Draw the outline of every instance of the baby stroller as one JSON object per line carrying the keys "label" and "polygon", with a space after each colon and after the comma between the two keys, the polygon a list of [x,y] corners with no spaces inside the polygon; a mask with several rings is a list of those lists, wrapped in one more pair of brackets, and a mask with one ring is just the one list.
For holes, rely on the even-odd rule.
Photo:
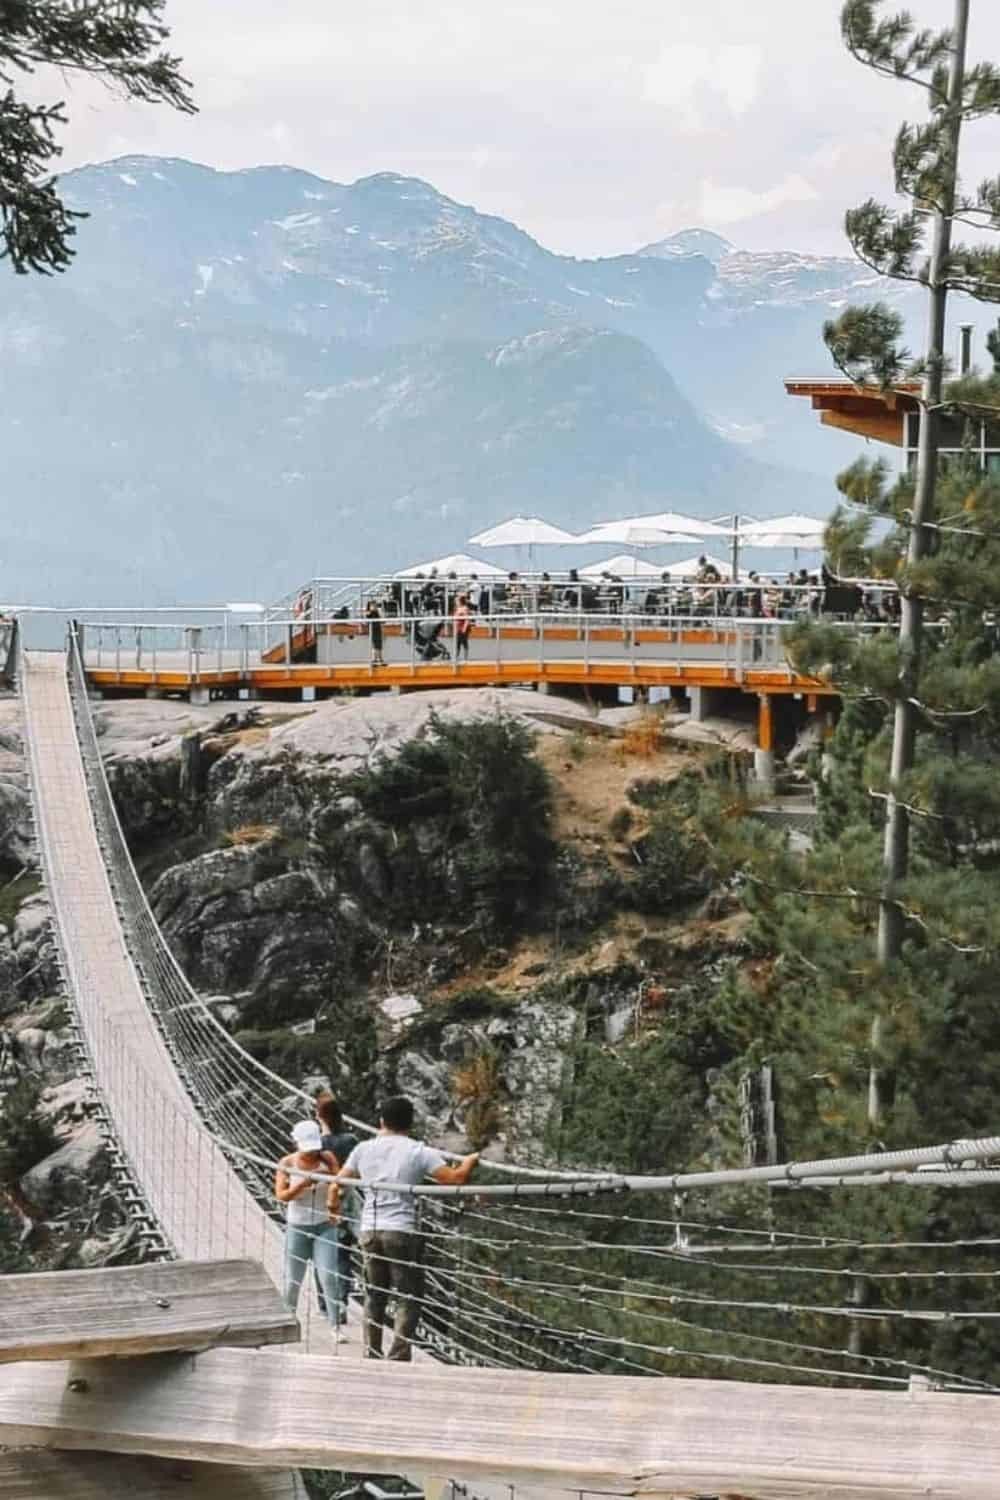
{"label": "baby stroller", "polygon": [[440,639],[445,623],[443,619],[426,618],[417,620],[413,627],[413,638],[416,655],[425,662],[442,659],[450,660],[450,652]]}

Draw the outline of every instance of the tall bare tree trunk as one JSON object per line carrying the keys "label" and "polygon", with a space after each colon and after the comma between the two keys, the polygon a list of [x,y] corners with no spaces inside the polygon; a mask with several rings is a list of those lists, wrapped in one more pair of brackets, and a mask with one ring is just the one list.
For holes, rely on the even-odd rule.
{"label": "tall bare tree trunk", "polygon": [[[946,149],[947,173],[941,200],[933,209],[934,224],[928,283],[929,310],[914,503],[907,555],[908,564],[915,564],[927,553],[927,523],[933,521],[938,464],[939,414],[944,378],[948,262],[951,248],[952,220],[956,194],[970,0],[955,0],[952,58],[950,63]],[[888,967],[901,953],[905,923],[898,901],[898,886],[907,874],[909,859],[909,813],[899,800],[905,775],[914,764],[917,711],[915,704],[922,640],[923,604],[921,597],[903,594],[899,638],[900,661],[885,828],[882,887],[877,940],[878,964]],[[882,1116],[880,1053],[882,1042],[882,1016],[877,1013],[872,1023],[868,1110],[869,1123],[877,1128]]]}

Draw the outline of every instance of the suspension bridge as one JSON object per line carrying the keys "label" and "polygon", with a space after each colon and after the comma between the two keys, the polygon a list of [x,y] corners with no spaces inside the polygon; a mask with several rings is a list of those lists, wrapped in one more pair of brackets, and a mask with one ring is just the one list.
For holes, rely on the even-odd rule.
{"label": "suspension bridge", "polygon": [[[16,1360],[0,1369],[0,1442],[55,1450],[94,1449],[151,1460],[194,1462],[195,1483],[207,1491],[215,1465],[229,1466],[213,1495],[296,1496],[298,1465],[406,1475],[430,1487],[472,1485],[478,1494],[736,1495],[762,1500],[909,1500],[917,1495],[985,1500],[1000,1488],[997,1389],[984,1377],[855,1349],[837,1334],[870,1316],[837,1293],[864,1270],[870,1279],[902,1277],[909,1292],[869,1315],[937,1328],[984,1327],[994,1317],[993,1242],[878,1244],[684,1217],[663,1212],[663,1195],[733,1184],[944,1182],[968,1188],[995,1184],[1000,1138],[874,1156],[653,1178],[492,1165],[486,1182],[473,1188],[419,1187],[426,1272],[421,1359],[409,1368],[359,1361],[360,1340],[332,1346],[311,1286],[300,1312],[302,1340],[295,1351],[235,1348],[117,1360]],[[26,652],[18,670],[41,868],[52,906],[58,961],[122,1194],[156,1257],[188,1263],[254,1261],[280,1287],[284,1241],[270,1192],[274,1162],[287,1150],[289,1123],[312,1109],[312,1100],[244,1052],[190,986],[160,932],[130,858],[104,772],[88,699],[88,666],[75,633],[68,652]],[[123,1493],[139,1469],[72,1471],[53,1454],[0,1461],[0,1497],[29,1492],[40,1474],[52,1496]],[[796,1303],[768,1294],[777,1267],[805,1289]],[[947,1298],[956,1284],[976,1292],[960,1311]],[[151,1494],[168,1484],[163,1470],[145,1470]],[[904,1270],[884,1269],[886,1258],[905,1255]]]}

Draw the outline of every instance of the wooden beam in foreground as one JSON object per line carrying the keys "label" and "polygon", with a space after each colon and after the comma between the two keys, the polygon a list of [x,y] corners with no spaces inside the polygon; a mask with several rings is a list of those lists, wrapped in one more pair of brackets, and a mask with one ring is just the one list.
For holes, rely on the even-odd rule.
{"label": "wooden beam in foreground", "polygon": [[286,1309],[269,1277],[258,1263],[247,1259],[198,1262],[172,1262],[121,1268],[5,1276],[0,1279],[0,1362],[49,1360],[109,1355],[132,1356],[174,1350],[205,1350],[216,1345],[247,1346],[298,1341],[299,1323]]}
{"label": "wooden beam in foreground", "polygon": [[100,1453],[67,1453],[26,1450],[0,1454],[0,1500],[306,1500],[306,1490],[298,1473],[288,1470],[249,1469],[211,1464],[191,1464],[155,1458],[132,1458]]}
{"label": "wooden beam in foreground", "polygon": [[0,1444],[147,1453],[196,1461],[447,1477],[611,1495],[738,1495],[768,1500],[995,1500],[1000,1493],[1000,1403],[990,1396],[769,1386],[731,1382],[563,1375],[348,1361],[286,1352],[218,1349],[199,1356],[157,1356],[139,1361],[7,1366],[0,1369]]}

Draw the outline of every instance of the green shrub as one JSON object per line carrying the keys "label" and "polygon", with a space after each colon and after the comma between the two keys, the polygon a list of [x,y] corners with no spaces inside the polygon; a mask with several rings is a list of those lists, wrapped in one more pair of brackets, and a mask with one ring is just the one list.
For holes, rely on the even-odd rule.
{"label": "green shrub", "polygon": [[704,1082],[675,1059],[668,1039],[658,1035],[634,1048],[612,1050],[591,1041],[580,1045],[574,1059],[574,1081],[568,1097],[564,1102],[558,1143],[559,1159],[565,1164],[579,1163],[634,1172],[669,1170],[669,1165],[688,1159],[704,1120],[705,1094]]}
{"label": "green shrub", "polygon": [[707,895],[712,888],[713,878],[707,864],[708,852],[702,839],[669,809],[665,808],[653,816],[648,831],[635,848],[641,862],[631,884],[632,905],[640,912],[653,915],[688,904]]}
{"label": "green shrub", "polygon": [[10,927],[21,908],[30,897],[38,893],[41,888],[41,882],[38,876],[32,873],[26,873],[15,877],[0,886],[0,923]]}
{"label": "green shrub", "polygon": [[659,778],[641,777],[632,781],[627,787],[626,796],[633,805],[644,810],[653,810],[669,800],[674,783]]}
{"label": "green shrub", "polygon": [[534,916],[548,879],[553,854],[550,783],[544,769],[533,755],[533,735],[519,722],[499,714],[493,718],[451,722],[432,717],[429,737],[408,742],[398,753],[353,778],[347,789],[358,799],[367,814],[389,829],[393,838],[381,852],[390,876],[389,909],[399,923],[426,922],[448,916],[459,918],[476,932],[482,944],[502,943]]}
{"label": "green shrub", "polygon": [[9,1188],[13,1187],[24,1173],[58,1148],[60,1143],[50,1124],[39,1112],[41,1086],[34,1078],[26,1077],[17,1081],[4,1096],[0,1113],[0,1184]]}
{"label": "green shrub", "polygon": [[[374,1072],[376,1041],[374,1023],[369,1015],[353,1016],[328,1027],[321,1025],[312,1035],[299,1035],[279,1027],[268,1029],[246,1029],[235,1033],[235,1039],[250,1055],[283,1078],[295,1082],[311,1073],[325,1074],[331,1078],[344,1108],[351,1114],[370,1116],[375,1105]],[[347,1087],[341,1087],[341,1078],[350,1079]]]}
{"label": "green shrub", "polygon": [[615,810],[609,821],[609,832],[615,840],[623,840],[633,825],[633,815],[630,809],[624,805]]}
{"label": "green shrub", "polygon": [[554,868],[549,924],[557,940],[572,942],[589,934],[597,927],[612,918],[623,902],[627,904],[628,885],[624,876],[603,853],[586,856],[573,847],[564,846],[559,851]]}
{"label": "green shrub", "polygon": [[28,1272],[39,1269],[29,1252],[21,1242],[22,1226],[13,1214],[0,1204],[0,1275],[14,1274]]}
{"label": "green shrub", "polygon": [[571,733],[565,743],[566,752],[572,761],[579,763],[585,758],[591,746],[590,737],[578,728]]}

